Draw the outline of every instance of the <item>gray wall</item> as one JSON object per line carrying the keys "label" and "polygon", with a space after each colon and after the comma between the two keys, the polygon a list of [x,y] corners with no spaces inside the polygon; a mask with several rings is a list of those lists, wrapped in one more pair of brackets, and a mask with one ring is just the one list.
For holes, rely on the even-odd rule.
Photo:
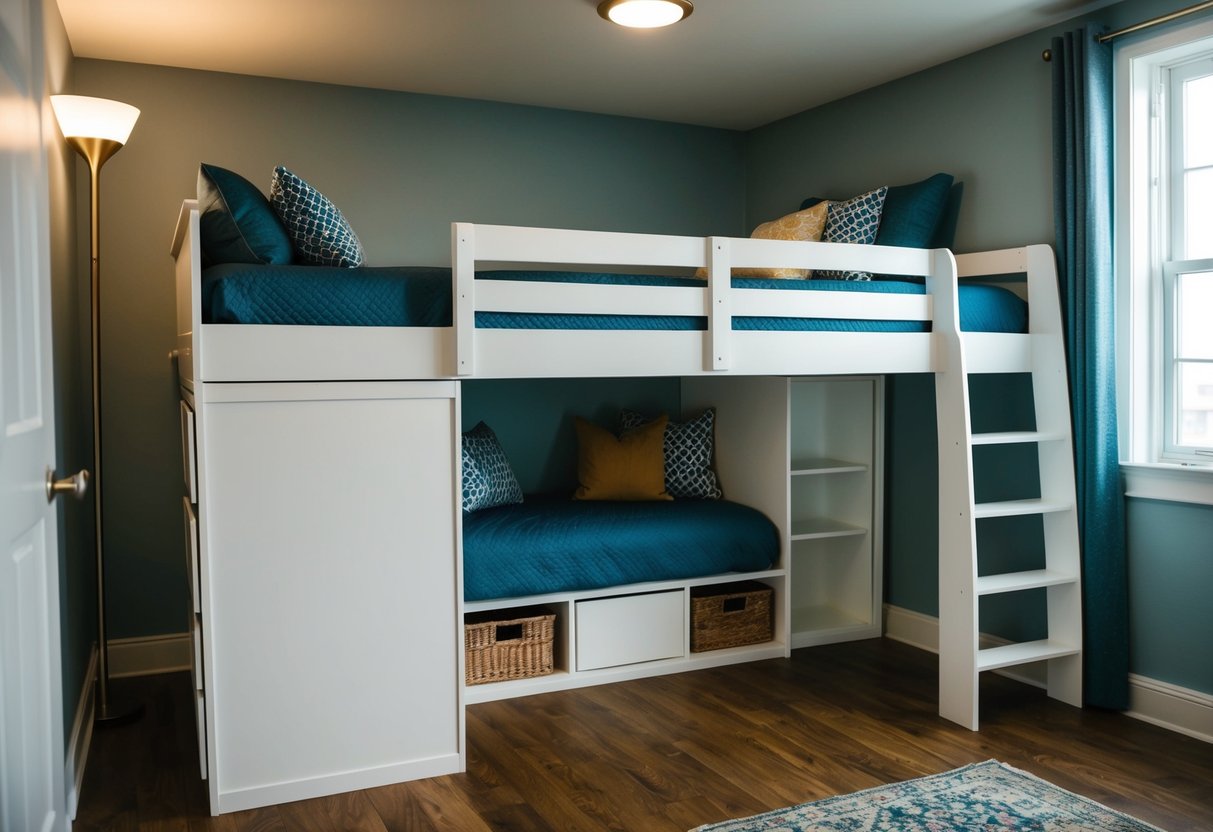
{"label": "gray wall", "polygon": [[[173,346],[175,313],[169,244],[181,199],[195,195],[198,164],[205,161],[233,169],[267,190],[274,165],[284,164],[327,194],[342,210],[360,236],[371,264],[449,264],[449,224],[452,220],[700,235],[743,232],[742,134],[722,130],[491,103],[77,59],[73,92],[120,99],[143,110],[129,144],[105,166],[103,180],[103,403],[105,471],[105,527],[111,638],[184,632],[186,588],[180,522],[180,466],[175,377],[167,352]],[[86,193],[79,189],[79,211],[87,211]]]}
{"label": "gray wall", "polygon": [[[937,171],[950,172],[966,184],[955,248],[960,252],[1053,241],[1050,67],[1040,57],[1053,35],[1077,27],[1077,20],[994,47],[752,131],[747,138],[747,224],[751,226],[795,209],[806,195],[846,197],[880,185],[910,183]],[[1132,671],[1213,694],[1213,661],[1193,661],[1193,657],[1208,656],[1207,634],[1213,631],[1213,613],[1207,599],[1192,586],[1209,587],[1208,541],[1213,539],[1213,512],[1205,507],[1130,500],[1128,508]],[[886,601],[930,615],[937,615],[936,456],[933,389],[931,377],[903,376],[889,379]],[[1129,0],[1090,16],[1116,29],[1189,4],[1183,2]],[[1004,616],[989,624],[1000,632],[1010,625]],[[975,394],[974,408],[998,406]],[[1030,637],[1037,618],[1024,633],[1003,633]]]}

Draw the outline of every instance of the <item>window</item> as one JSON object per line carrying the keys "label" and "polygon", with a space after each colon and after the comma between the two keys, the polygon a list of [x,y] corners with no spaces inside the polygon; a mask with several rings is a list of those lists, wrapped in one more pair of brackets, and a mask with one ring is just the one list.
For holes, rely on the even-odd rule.
{"label": "window", "polygon": [[1118,322],[1122,459],[1130,463],[1213,466],[1213,22],[1169,32],[1119,49],[1117,57],[1117,202],[1119,299]]}

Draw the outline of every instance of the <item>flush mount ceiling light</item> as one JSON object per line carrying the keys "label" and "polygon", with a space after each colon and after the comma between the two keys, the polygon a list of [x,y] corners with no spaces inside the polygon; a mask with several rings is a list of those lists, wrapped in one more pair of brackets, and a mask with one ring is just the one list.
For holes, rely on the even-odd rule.
{"label": "flush mount ceiling light", "polygon": [[600,16],[619,25],[634,28],[657,28],[667,26],[685,19],[693,12],[693,4],[687,0],[604,0],[597,6]]}

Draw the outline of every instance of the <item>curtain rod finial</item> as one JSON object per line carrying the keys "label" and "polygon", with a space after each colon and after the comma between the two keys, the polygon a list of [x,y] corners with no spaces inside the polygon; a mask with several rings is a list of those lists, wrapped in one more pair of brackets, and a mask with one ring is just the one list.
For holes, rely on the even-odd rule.
{"label": "curtain rod finial", "polygon": [[1051,49],[1044,49],[1041,55],[1042,60],[1046,62],[1050,62],[1052,58],[1052,53]]}

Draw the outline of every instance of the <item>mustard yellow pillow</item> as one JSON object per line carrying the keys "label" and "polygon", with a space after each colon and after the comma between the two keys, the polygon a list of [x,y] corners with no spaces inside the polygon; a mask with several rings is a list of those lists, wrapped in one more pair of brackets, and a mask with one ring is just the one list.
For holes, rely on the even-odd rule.
{"label": "mustard yellow pillow", "polygon": [[[811,207],[759,225],[750,236],[754,239],[769,239],[818,242],[822,238],[828,216],[829,202],[824,201]],[[811,277],[811,270],[792,268],[737,268],[732,270],[732,277],[748,277],[806,279]],[[698,269],[695,277],[707,277],[706,269]]]}
{"label": "mustard yellow pillow", "polygon": [[579,448],[578,469],[579,486],[574,495],[576,500],[672,500],[665,490],[664,437],[668,417],[664,414],[657,419],[632,430],[626,431],[618,438],[605,429],[579,418],[574,419]]}

